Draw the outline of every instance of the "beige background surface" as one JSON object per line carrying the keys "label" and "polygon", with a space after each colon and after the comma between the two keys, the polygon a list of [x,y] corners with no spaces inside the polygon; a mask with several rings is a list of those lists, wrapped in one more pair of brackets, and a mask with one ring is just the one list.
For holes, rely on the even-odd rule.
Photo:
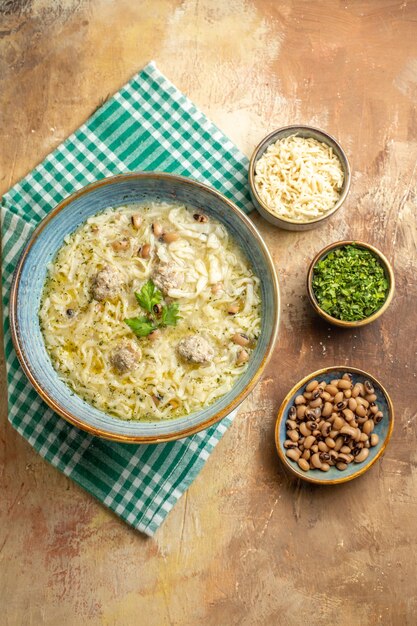
{"label": "beige background surface", "polygon": [[[7,625],[188,625],[229,626],[322,624],[343,625],[411,625],[416,623],[416,349],[416,205],[417,111],[417,2],[407,1],[153,0],[0,0],[0,193],[13,184],[92,113],[94,109],[153,57],[161,70],[218,124],[248,155],[263,135],[281,125],[300,122],[315,124],[337,136],[349,154],[353,168],[352,190],[344,209],[326,226],[310,233],[284,233],[255,218],[272,251],[280,277],[283,302],[281,331],[272,364],[200,475],[152,541],[135,532],[38,457],[7,423],[3,363],[1,376],[0,497],[0,623]],[[308,371],[336,363],[356,365],[376,374],[391,392],[398,419],[385,458],[362,479],[336,488],[320,489],[295,482],[285,475],[274,452],[273,429],[277,409],[288,388]],[[398,286],[396,300],[380,321],[355,333],[330,328],[315,317],[306,300],[304,282],[308,260],[325,244],[344,237],[361,238],[380,247],[394,263]]]}

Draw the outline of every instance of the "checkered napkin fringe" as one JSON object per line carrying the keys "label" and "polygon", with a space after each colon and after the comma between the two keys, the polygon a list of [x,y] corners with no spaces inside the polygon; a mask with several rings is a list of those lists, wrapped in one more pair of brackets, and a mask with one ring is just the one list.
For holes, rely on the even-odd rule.
{"label": "checkered napkin fringe", "polygon": [[125,445],[99,439],[70,425],[58,416],[40,399],[23,374],[12,345],[8,317],[9,293],[13,272],[25,242],[40,220],[64,198],[89,183],[104,177],[124,172],[143,170],[170,172],[190,177],[209,184],[226,194],[248,213],[251,208],[246,182],[248,159],[173,85],[167,80],[151,62],[107,102],[84,124],[29,174],[4,195],[1,209],[4,336],[8,383],[9,419],[12,425],[31,445],[43,457],[134,527],[150,536],[154,534],[168,513],[201,470],[213,449],[227,429],[234,416],[229,416],[207,430],[175,442],[157,445]]}

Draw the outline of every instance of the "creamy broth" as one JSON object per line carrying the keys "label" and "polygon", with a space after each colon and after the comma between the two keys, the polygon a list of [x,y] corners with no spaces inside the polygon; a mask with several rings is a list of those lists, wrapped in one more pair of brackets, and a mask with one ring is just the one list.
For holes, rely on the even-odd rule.
{"label": "creamy broth", "polygon": [[[133,420],[166,419],[187,414],[211,404],[230,390],[246,368],[260,331],[261,308],[259,282],[245,256],[221,223],[180,205],[152,203],[110,209],[90,218],[67,238],[49,268],[39,314],[46,347],[56,371],[75,393],[99,409],[121,419]],[[140,305],[136,296],[150,288],[160,300],[149,313]],[[159,327],[146,336],[137,336],[131,326],[138,328]],[[141,320],[129,326],[126,320]],[[162,322],[171,320],[172,326]]]}

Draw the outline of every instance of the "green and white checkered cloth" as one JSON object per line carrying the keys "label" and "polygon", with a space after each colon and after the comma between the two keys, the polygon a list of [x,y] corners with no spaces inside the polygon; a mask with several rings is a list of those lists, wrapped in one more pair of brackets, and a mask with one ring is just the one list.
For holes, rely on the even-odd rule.
{"label": "green and white checkered cloth", "polygon": [[197,435],[171,443],[155,445],[125,445],[98,439],[70,425],[52,411],[39,397],[23,374],[12,345],[8,316],[9,294],[13,271],[27,238],[42,218],[65,197],[89,183],[103,177],[129,171],[158,170],[188,176],[211,185],[231,198],[245,211],[252,209],[246,182],[248,159],[197,108],[150,63],[106,103],[84,124],[29,174],[4,195],[1,208],[4,335],[8,382],[9,418],[12,425],[33,447],[39,454],[137,529],[151,536],[155,533],[167,514],[195,478],[231,422],[233,415]]}

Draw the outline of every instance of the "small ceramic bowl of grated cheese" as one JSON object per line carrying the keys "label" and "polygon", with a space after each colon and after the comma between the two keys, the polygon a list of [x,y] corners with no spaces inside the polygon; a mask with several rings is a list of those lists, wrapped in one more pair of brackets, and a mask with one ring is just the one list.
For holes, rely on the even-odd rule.
{"label": "small ceramic bowl of grated cheese", "polygon": [[271,223],[285,230],[309,230],[318,226],[328,219],[341,207],[347,196],[351,179],[350,166],[346,155],[339,143],[330,135],[318,129],[307,126],[288,126],[272,132],[259,143],[252,156],[249,167],[249,184],[253,203],[262,216]]}

